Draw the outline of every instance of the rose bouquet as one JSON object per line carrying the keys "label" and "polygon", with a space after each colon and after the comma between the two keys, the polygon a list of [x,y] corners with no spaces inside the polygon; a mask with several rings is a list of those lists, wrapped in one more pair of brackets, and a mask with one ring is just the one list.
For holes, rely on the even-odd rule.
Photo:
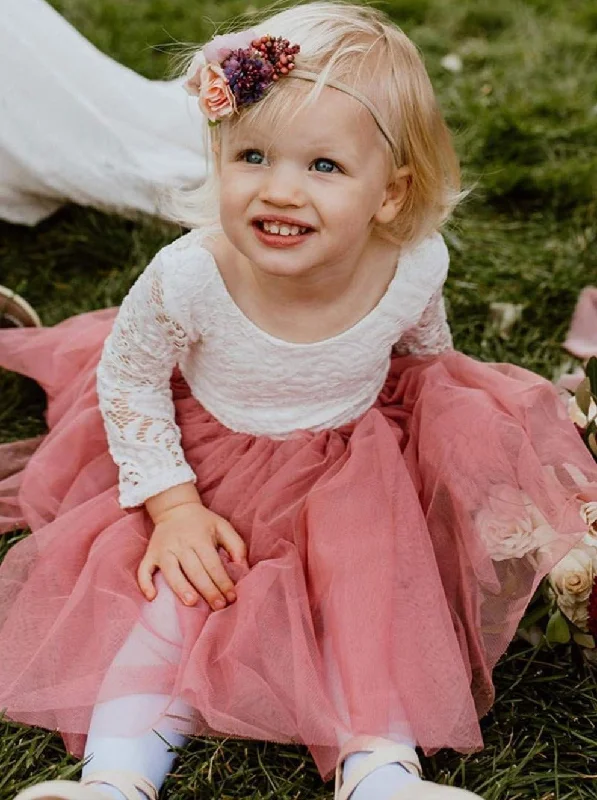
{"label": "rose bouquet", "polygon": [[[519,627],[519,636],[536,645],[544,643],[549,645],[566,644],[572,640],[583,648],[584,655],[591,661],[597,662],[597,502],[588,502],[581,508],[581,515],[587,527],[587,535],[552,570],[539,587]],[[568,414],[593,457],[597,462],[597,357],[591,357],[585,368],[585,376],[568,402]]]}

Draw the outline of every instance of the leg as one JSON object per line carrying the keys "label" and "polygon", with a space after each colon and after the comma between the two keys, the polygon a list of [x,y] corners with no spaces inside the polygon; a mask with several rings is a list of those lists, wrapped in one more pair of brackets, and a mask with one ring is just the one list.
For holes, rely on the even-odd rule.
{"label": "leg", "polygon": [[[187,737],[181,732],[177,718],[190,719],[193,710],[180,699],[173,703],[168,695],[139,694],[119,698],[98,704],[93,713],[85,751],[86,764],[83,769],[83,778],[95,772],[121,770],[138,773],[153,783],[159,789],[176,758],[169,748],[183,746]],[[154,663],[156,655],[175,664],[179,657],[182,639],[177,617],[175,595],[158,575],[158,595],[152,603],[147,603],[141,620],[135,627],[114,660],[112,669],[132,663]],[[112,733],[119,728],[119,720],[136,720],[140,730],[150,728],[136,736],[119,736]],[[123,795],[115,788],[102,783],[101,791],[119,800],[123,800]],[[106,680],[111,678],[109,671]]]}
{"label": "leg", "polygon": [[[401,787],[419,780],[418,776],[399,763],[392,763],[378,767],[363,779],[358,784],[350,796],[350,800],[390,800]],[[328,681],[336,707],[341,717],[346,721],[349,719],[337,664],[332,656],[329,638],[324,642],[324,660]],[[392,721],[389,731],[380,733],[385,739],[414,749],[415,745],[413,736],[400,703],[392,705]],[[368,751],[356,751],[347,756],[343,764],[342,775],[344,781],[356,779],[366,760],[371,756]],[[351,741],[352,735],[345,729],[337,731],[338,743],[342,746]]]}

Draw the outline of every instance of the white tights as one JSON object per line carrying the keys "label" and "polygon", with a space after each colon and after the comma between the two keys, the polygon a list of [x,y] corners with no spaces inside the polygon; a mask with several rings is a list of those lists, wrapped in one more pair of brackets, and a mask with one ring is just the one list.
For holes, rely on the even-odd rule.
{"label": "white tights", "polygon": [[[135,694],[100,703],[94,708],[85,750],[86,763],[83,769],[83,777],[99,770],[124,770],[138,773],[149,779],[159,790],[176,757],[170,748],[183,746],[187,739],[176,720],[192,718],[192,709],[181,700],[171,701],[169,696],[154,694]],[[176,598],[159,573],[156,577],[157,598],[145,606],[141,620],[135,627],[114,660],[111,671],[130,664],[155,664],[156,657],[176,664],[180,654],[182,639],[176,608]],[[399,765],[392,764],[378,769],[362,782],[351,796],[351,800],[383,800],[397,790],[406,781],[415,779]],[[326,658],[331,684],[335,687],[334,698],[341,713],[344,713],[342,696],[332,659]],[[413,746],[409,728],[400,721],[386,737]],[[129,728],[132,719],[141,732],[137,735],[117,736],[106,733],[116,727]],[[345,761],[344,774],[345,778],[365,755],[357,752]],[[103,785],[100,790],[117,800],[123,800],[122,794],[112,787]],[[350,738],[350,734],[338,732],[338,740],[341,745]],[[122,720],[122,724],[114,725],[114,719]],[[109,670],[106,681],[111,678]]]}
{"label": "white tights", "polygon": [[[83,768],[83,777],[95,771],[120,770],[136,772],[149,779],[159,790],[172,766],[176,756],[170,748],[185,745],[187,736],[179,731],[176,718],[192,718],[192,709],[180,699],[172,702],[170,696],[155,694],[135,694],[100,703],[94,708],[84,754],[87,762]],[[104,682],[110,682],[119,668],[132,664],[145,665],[168,662],[174,664],[179,661],[182,637],[176,610],[176,598],[159,573],[156,577],[157,597],[144,605],[141,621],[136,625],[118,653]],[[130,734],[135,728],[140,731],[139,735],[114,736],[111,732],[118,727]],[[121,800],[123,796],[117,791],[105,786],[101,790]]]}

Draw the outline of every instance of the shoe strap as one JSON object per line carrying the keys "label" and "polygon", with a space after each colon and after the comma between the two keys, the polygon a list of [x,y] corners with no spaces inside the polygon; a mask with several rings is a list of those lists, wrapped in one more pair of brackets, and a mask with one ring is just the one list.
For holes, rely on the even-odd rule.
{"label": "shoe strap", "polygon": [[[420,762],[415,750],[408,745],[400,744],[385,738],[362,735],[351,738],[341,749],[336,767],[335,780],[335,800],[348,800],[361,781],[379,767],[394,763],[398,763],[413,775],[420,777],[422,773]],[[343,778],[343,767],[346,757],[354,752],[367,752],[371,753],[352,769],[346,781]]]}
{"label": "shoe strap", "polygon": [[125,796],[127,800],[158,800],[158,792],[153,783],[140,774],[133,772],[117,770],[106,770],[91,773],[81,779],[80,784],[89,786],[99,784],[107,784],[119,790]]}

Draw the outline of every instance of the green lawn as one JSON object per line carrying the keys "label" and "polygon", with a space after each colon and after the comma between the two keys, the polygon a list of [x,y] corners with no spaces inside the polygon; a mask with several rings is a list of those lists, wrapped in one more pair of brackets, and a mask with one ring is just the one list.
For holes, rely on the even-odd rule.
{"label": "green lawn", "polygon": [[[466,184],[475,188],[446,233],[452,256],[452,268],[447,290],[456,347],[483,360],[510,360],[551,378],[566,360],[560,346],[579,290],[588,283],[597,283],[597,3],[593,0],[390,0],[382,5],[422,49],[448,121],[455,132]],[[594,673],[571,651],[538,652],[516,642],[497,670],[498,702],[485,724],[486,750],[464,759],[446,751],[427,762],[427,774],[480,792],[489,800],[532,800],[597,798],[597,687]],[[0,223],[0,281],[28,297],[49,325],[81,311],[117,304],[156,249],[180,233],[176,228],[151,220],[129,221],[71,205],[33,230]],[[54,5],[107,54],[151,77],[162,77],[170,71],[172,43],[199,40],[232,16],[260,5],[231,0],[193,2],[178,0],[54,0]],[[217,798],[331,798],[332,785],[323,786],[305,748],[250,742],[199,740],[188,746],[167,785],[167,795],[178,800]],[[6,800],[33,779],[76,775],[76,762],[66,757],[57,736],[0,722],[0,800]],[[43,431],[43,395],[29,381],[4,373],[0,377],[0,440],[11,440]],[[493,302],[522,303],[522,317],[505,339],[490,316]],[[440,62],[449,53],[460,55],[463,70],[450,73]],[[0,559],[15,537],[0,542]]]}

